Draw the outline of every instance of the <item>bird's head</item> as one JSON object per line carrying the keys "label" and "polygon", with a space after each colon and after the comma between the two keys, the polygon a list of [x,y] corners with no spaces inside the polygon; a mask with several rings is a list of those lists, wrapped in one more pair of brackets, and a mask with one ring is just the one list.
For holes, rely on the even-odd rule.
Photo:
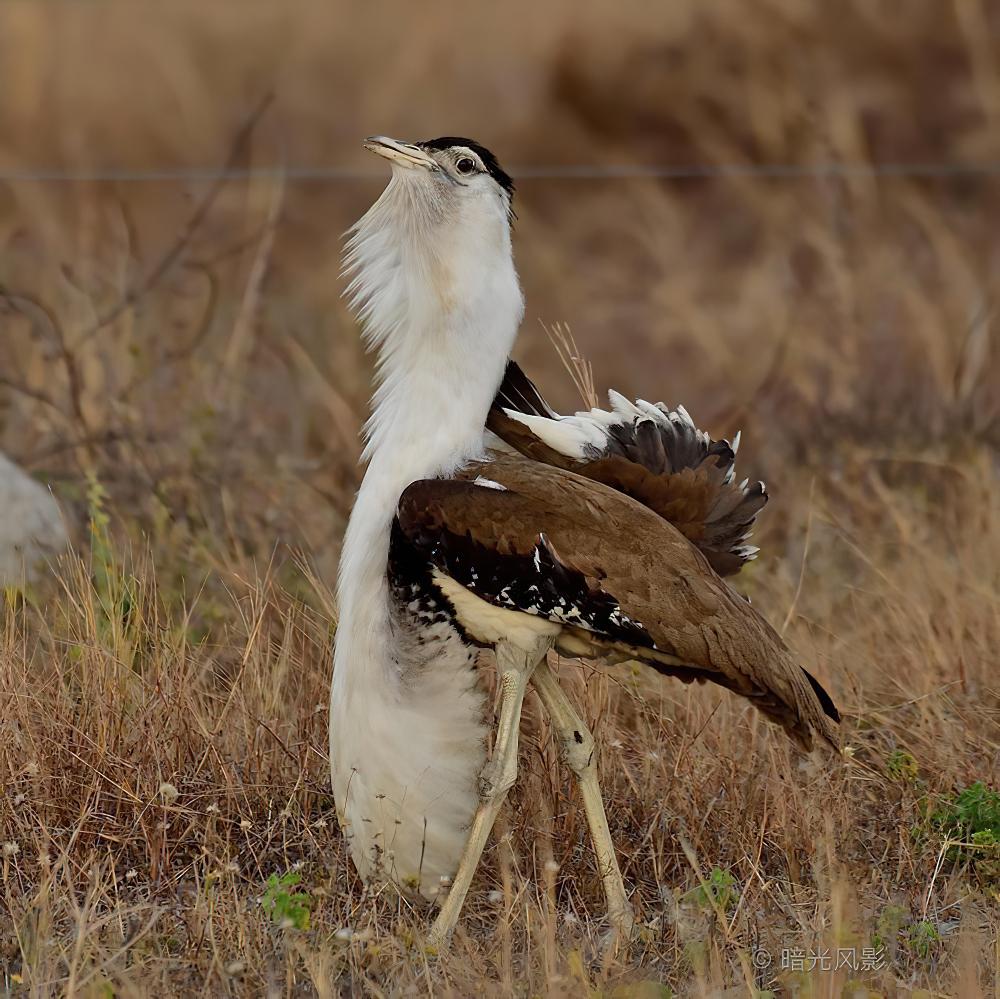
{"label": "bird's head", "polygon": [[345,253],[345,274],[351,278],[347,293],[352,306],[363,321],[369,342],[377,346],[398,328],[425,325],[440,328],[450,318],[465,329],[489,316],[504,316],[504,330],[515,331],[524,308],[513,262],[511,236],[513,182],[490,151],[474,140],[452,136],[410,143],[378,135],[365,140],[364,147],[390,162],[391,180],[379,198],[352,229]]}
{"label": "bird's head", "polygon": [[487,226],[498,221],[508,225],[512,215],[513,182],[492,152],[474,140],[453,136],[441,137],[412,144],[383,136],[365,139],[364,148],[387,159],[391,164],[394,183],[405,186],[413,208],[426,216],[436,217],[446,224],[458,227]]}

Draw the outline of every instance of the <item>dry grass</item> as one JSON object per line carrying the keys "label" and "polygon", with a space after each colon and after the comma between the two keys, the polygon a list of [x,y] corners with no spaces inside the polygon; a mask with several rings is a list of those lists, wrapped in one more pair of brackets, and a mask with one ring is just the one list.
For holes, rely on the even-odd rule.
{"label": "dry grass", "polygon": [[[746,706],[723,692],[563,665],[561,673],[599,735],[611,824],[650,939],[632,954],[600,954],[600,893],[579,805],[533,704],[523,760],[524,778],[449,958],[429,961],[418,946],[426,915],[389,898],[364,895],[337,835],[327,782],[325,704],[335,615],[328,593],[352,493],[369,368],[338,297],[339,234],[378,191],[378,180],[324,184],[264,178],[227,184],[0,182],[0,446],[53,486],[75,521],[80,553],[33,591],[8,595],[0,622],[0,992],[35,995],[306,994],[662,995],[652,982],[698,997],[763,989],[789,995],[996,995],[999,912],[996,854],[948,845],[929,815],[978,779],[996,786],[1000,763],[1000,511],[996,499],[1000,366],[993,313],[999,290],[996,177],[931,180],[853,175],[845,179],[524,180],[516,243],[530,311],[518,353],[556,403],[573,403],[575,388],[537,322],[566,322],[604,387],[683,403],[716,434],[744,428],[743,468],[771,484],[760,559],[739,582],[844,706],[846,761],[803,761]],[[239,126],[265,88],[278,94],[233,162],[364,163],[356,141],[367,134],[474,133],[510,163],[996,161],[1000,94],[997,9],[983,0],[908,0],[905,18],[892,3],[768,0],[752,19],[741,2],[677,0],[655,14],[644,4],[374,8],[314,3],[146,6],[7,1],[0,12],[0,167],[221,164]],[[884,944],[886,967],[869,973],[782,971],[781,948],[865,947]],[[269,878],[292,870],[308,898],[309,927],[281,926],[260,903]],[[776,958],[770,969],[752,967],[762,949]]]}

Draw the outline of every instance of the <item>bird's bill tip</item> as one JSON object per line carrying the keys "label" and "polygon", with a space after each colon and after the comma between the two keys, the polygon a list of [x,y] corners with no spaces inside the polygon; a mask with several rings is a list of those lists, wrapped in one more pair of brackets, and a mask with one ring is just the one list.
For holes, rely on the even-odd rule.
{"label": "bird's bill tip", "polygon": [[367,150],[375,153],[387,159],[392,163],[411,168],[416,167],[422,167],[428,169],[436,168],[437,164],[425,151],[414,145],[385,136],[370,136],[364,140],[363,146]]}

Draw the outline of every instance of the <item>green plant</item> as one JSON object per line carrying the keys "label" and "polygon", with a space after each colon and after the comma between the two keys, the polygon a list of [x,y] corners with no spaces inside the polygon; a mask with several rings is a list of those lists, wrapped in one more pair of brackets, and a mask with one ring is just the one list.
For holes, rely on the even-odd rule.
{"label": "green plant", "polygon": [[709,908],[716,908],[727,914],[737,900],[739,893],[735,887],[736,881],[732,874],[728,871],[715,866],[706,880],[683,896],[683,900],[693,902],[700,907]]}
{"label": "green plant", "polygon": [[934,814],[933,819],[935,825],[948,832],[970,838],[978,833],[991,833],[995,838],[1000,838],[1000,793],[989,788],[980,780],[962,790],[949,801],[945,802]]}
{"label": "green plant", "polygon": [[888,755],[886,763],[887,774],[891,779],[908,783],[912,783],[918,778],[919,768],[914,756],[905,750],[895,749]]}
{"label": "green plant", "polygon": [[98,621],[101,637],[120,653],[130,642],[136,599],[136,586],[134,578],[116,555],[111,533],[111,519],[107,508],[108,496],[107,490],[94,472],[89,472],[87,478],[87,500],[91,561],[91,576],[99,614]]}
{"label": "green plant", "polygon": [[109,534],[110,518],[106,508],[108,496],[105,488],[94,472],[89,472],[87,476],[87,488],[86,492],[93,578],[96,590],[100,596],[106,597],[109,592],[114,560]]}
{"label": "green plant", "polygon": [[928,920],[921,920],[910,925],[907,929],[905,935],[905,940],[908,948],[915,956],[921,959],[928,958],[940,942],[940,934],[936,926]]}
{"label": "green plant", "polygon": [[931,826],[941,832],[949,841],[948,857],[955,860],[964,858],[973,861],[979,874],[991,879],[1000,877],[1000,805],[1000,793],[990,788],[983,781],[977,781],[941,803],[929,818]]}
{"label": "green plant", "polygon": [[305,892],[294,892],[289,890],[300,884],[302,876],[297,872],[289,871],[282,875],[272,874],[268,879],[266,889],[261,899],[261,905],[270,915],[273,922],[282,928],[292,928],[303,931],[309,930],[311,899]]}
{"label": "green plant", "polygon": [[880,914],[876,925],[876,929],[871,938],[872,947],[878,950],[887,949],[891,956],[895,956],[897,949],[899,936],[902,929],[908,922],[909,913],[907,909],[899,905],[891,904],[885,907]]}

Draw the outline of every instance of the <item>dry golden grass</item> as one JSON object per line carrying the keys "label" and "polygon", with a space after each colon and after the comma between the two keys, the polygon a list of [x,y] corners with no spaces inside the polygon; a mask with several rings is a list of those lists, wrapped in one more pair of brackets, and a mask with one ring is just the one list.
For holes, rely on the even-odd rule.
{"label": "dry golden grass", "polygon": [[[339,234],[377,193],[381,181],[298,182],[271,175],[228,183],[0,181],[0,447],[52,485],[74,521],[79,551],[32,591],[8,594],[0,618],[0,991],[18,995],[369,994],[633,996],[744,995],[997,995],[1000,909],[996,852],[949,847],[930,815],[979,779],[997,788],[1000,765],[1000,508],[996,499],[1000,401],[996,176],[847,178],[523,180],[515,247],[530,306],[518,354],[556,404],[572,405],[577,392],[537,322],[568,322],[599,386],[684,404],[716,435],[744,428],[743,470],[770,482],[759,560],[739,581],[845,709],[846,760],[803,760],[746,705],[723,692],[564,663],[560,672],[598,734],[610,820],[649,940],[631,953],[601,954],[600,889],[578,803],[535,704],[529,705],[521,783],[448,957],[432,959],[419,948],[427,914],[361,889],[336,831],[326,766],[326,702],[335,614],[329,593],[352,491],[370,369],[338,295]],[[647,3],[468,6],[284,3],[134,5],[5,0],[0,18],[0,173],[34,166],[162,168],[221,164],[261,92],[277,94],[233,162],[365,165],[357,140],[366,134],[474,133],[510,164],[1000,161],[1000,16],[986,0],[827,3],[676,0],[654,12]],[[870,972],[781,970],[780,951],[885,945],[885,968]],[[262,904],[270,876],[298,872],[310,926],[282,926]]]}

